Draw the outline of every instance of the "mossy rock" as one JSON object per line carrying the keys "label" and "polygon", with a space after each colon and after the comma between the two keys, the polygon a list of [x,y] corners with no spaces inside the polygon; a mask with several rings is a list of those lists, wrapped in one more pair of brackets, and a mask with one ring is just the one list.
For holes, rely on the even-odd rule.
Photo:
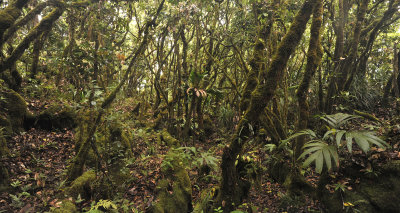
{"label": "mossy rock", "polygon": [[[9,89],[4,89],[0,91],[0,97],[4,98],[0,102],[0,108],[2,112],[2,113],[6,114],[7,119],[11,125],[13,132],[18,133],[22,131],[23,131],[24,123],[25,118],[27,113],[27,105],[25,101],[18,93],[13,90]],[[4,116],[3,118],[3,124],[8,125],[6,121],[4,121]]]}
{"label": "mossy rock", "polygon": [[87,171],[71,183],[71,186],[65,189],[65,194],[70,197],[77,198],[79,194],[83,200],[84,199],[89,200],[93,194],[92,185],[96,180],[96,175],[94,171]]}
{"label": "mossy rock", "polygon": [[45,110],[37,116],[37,120],[36,123],[37,127],[42,128],[40,129],[50,130],[59,129],[57,130],[70,129],[76,127],[76,116],[75,112],[71,107],[62,105],[54,105]]}
{"label": "mossy rock", "polygon": [[362,177],[359,184],[356,185],[352,191],[347,191],[343,194],[343,198],[340,196],[332,196],[328,193],[325,193],[320,200],[323,202],[327,212],[336,212],[343,211],[342,202],[348,202],[354,205],[353,209],[357,209],[358,211],[367,213],[380,212],[397,212],[400,208],[400,197],[397,195],[400,194],[400,161],[392,161],[385,165],[381,166],[381,170],[376,172],[377,176],[373,176],[365,177],[365,174],[359,173],[357,177]]}
{"label": "mossy rock", "polygon": [[178,147],[180,146],[180,142],[176,139],[170,135],[170,134],[167,130],[163,130],[159,133],[158,142],[160,143],[164,143],[169,147]]}
{"label": "mossy rock", "polygon": [[78,212],[77,209],[77,208],[73,202],[69,200],[63,200],[61,206],[61,207],[54,209],[53,209],[49,212],[54,213],[73,213]]}
{"label": "mossy rock", "polygon": [[192,189],[190,180],[188,174],[183,165],[182,159],[178,158],[180,156],[173,152],[168,152],[166,159],[170,159],[170,164],[173,167],[164,168],[163,173],[165,174],[165,178],[159,182],[156,190],[157,192],[157,199],[151,208],[151,212],[158,213],[184,213],[191,212],[193,209],[191,199],[192,193]]}

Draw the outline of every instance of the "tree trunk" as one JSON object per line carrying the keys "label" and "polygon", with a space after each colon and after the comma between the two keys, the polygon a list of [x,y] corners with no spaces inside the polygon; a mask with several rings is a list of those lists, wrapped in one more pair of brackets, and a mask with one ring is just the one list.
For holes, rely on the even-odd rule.
{"label": "tree trunk", "polygon": [[242,148],[249,136],[251,136],[251,130],[250,125],[254,126],[258,120],[259,112],[263,111],[271,100],[282,77],[288,60],[290,56],[294,51],[302,37],[308,21],[312,12],[316,0],[306,0],[300,10],[297,14],[290,28],[275,53],[272,61],[269,67],[261,72],[259,76],[260,82],[265,81],[265,83],[257,85],[251,96],[250,106],[240,121],[232,140],[231,144],[226,146],[223,152],[221,165],[222,173],[222,180],[220,184],[220,191],[214,205],[215,207],[222,206],[225,212],[229,212],[233,210],[236,205],[240,204],[244,195],[240,193],[243,192],[241,186],[242,186],[235,163],[242,151]]}
{"label": "tree trunk", "polygon": [[[297,131],[299,131],[307,128],[309,116],[308,93],[310,83],[321,61],[323,53],[320,41],[320,33],[322,24],[323,4],[321,0],[317,0],[314,10],[310,34],[311,34],[307,56],[307,63],[304,75],[296,94],[298,100],[299,114],[297,127]],[[296,161],[302,152],[302,148],[305,143],[305,137],[301,136],[297,139],[294,149],[294,160]]]}

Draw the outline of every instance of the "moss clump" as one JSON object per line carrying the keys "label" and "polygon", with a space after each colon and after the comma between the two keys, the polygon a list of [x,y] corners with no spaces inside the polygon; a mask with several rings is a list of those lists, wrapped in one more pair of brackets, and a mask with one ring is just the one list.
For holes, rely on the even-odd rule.
{"label": "moss clump", "polygon": [[50,107],[38,115],[36,123],[39,128],[49,130],[59,129],[60,130],[67,129],[71,129],[75,127],[76,127],[76,116],[75,111],[71,108],[67,106],[59,105],[55,105]]}
{"label": "moss clump", "polygon": [[191,212],[193,209],[191,201],[192,190],[191,189],[191,183],[187,172],[183,166],[183,162],[177,154],[173,152],[169,152],[165,159],[168,159],[170,167],[163,167],[163,172],[166,178],[160,181],[157,187],[157,200],[152,207],[151,212],[158,213],[181,213]]}
{"label": "moss clump", "polygon": [[164,143],[169,147],[179,147],[180,145],[179,141],[170,135],[170,133],[166,130],[162,130],[159,134],[158,140],[159,138],[158,142]]}
{"label": "moss clump", "polygon": [[3,113],[7,114],[7,119],[11,125],[13,132],[17,133],[23,130],[24,125],[24,121],[27,113],[27,105],[24,99],[16,92],[12,90],[3,90],[1,91],[0,92],[0,97],[4,98],[4,100],[0,101],[0,108],[5,111]]}
{"label": "moss clump", "polygon": [[96,179],[96,175],[94,171],[88,171],[82,174],[82,175],[72,182],[71,186],[66,189],[65,191],[66,195],[75,198],[79,195],[84,199],[90,199],[92,194],[92,184]]}
{"label": "moss clump", "polygon": [[78,212],[77,209],[77,208],[73,202],[69,200],[63,200],[60,208],[52,209],[51,212],[54,213],[73,213]]}

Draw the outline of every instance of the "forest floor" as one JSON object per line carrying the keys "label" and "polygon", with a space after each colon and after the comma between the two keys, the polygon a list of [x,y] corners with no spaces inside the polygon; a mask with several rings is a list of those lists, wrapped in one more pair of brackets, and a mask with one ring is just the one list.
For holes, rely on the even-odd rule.
{"label": "forest floor", "polygon": [[[14,137],[8,143],[11,154],[9,159],[6,163],[11,174],[11,190],[0,194],[0,212],[44,212],[49,211],[51,207],[59,207],[62,199],[58,195],[62,190],[64,182],[66,168],[71,158],[75,155],[74,144],[74,130],[67,130],[54,132],[37,129],[30,129],[22,134]],[[167,147],[138,137],[132,149],[137,160],[128,165],[131,178],[124,192],[120,193],[115,201],[123,209],[134,209],[144,211],[149,208],[156,196],[155,191],[158,181],[162,178],[161,169],[161,163],[168,149]],[[239,207],[244,211],[249,210],[250,206],[257,206],[257,212],[293,212],[293,208],[298,212],[320,212],[323,207],[318,200],[307,198],[299,200],[289,199],[283,186],[273,181],[264,170],[259,180],[254,183],[250,191],[250,197]],[[217,172],[207,181],[199,179],[198,170],[194,168],[188,172],[192,182],[193,198],[193,204],[200,199],[200,190],[214,187],[218,184]],[[221,139],[215,136],[201,142],[190,144],[198,150],[206,150],[213,149],[216,156],[219,160],[222,154]],[[400,152],[392,150],[388,151],[376,150],[372,154],[377,160],[384,161],[388,159],[400,159]],[[78,198],[70,198],[82,209],[89,210],[93,200],[82,200]],[[307,180],[314,185],[317,181],[319,176],[310,168],[306,174]],[[392,133],[393,137],[389,139],[390,144],[398,147],[400,142],[397,136],[400,131],[400,127]],[[389,120],[390,116],[383,109],[376,114],[384,121]],[[351,160],[355,161],[366,157],[357,150]],[[29,105],[33,111],[44,106],[32,101]],[[260,161],[268,154],[255,150],[254,155],[259,156]],[[342,183],[347,182],[344,178],[337,181]],[[347,189],[351,190],[351,184],[346,184]],[[336,186],[332,184],[331,188],[332,192]]]}

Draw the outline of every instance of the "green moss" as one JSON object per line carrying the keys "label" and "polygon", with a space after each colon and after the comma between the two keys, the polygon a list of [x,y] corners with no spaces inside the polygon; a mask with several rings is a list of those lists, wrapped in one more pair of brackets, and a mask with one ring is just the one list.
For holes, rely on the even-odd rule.
{"label": "green moss", "polygon": [[66,195],[75,198],[79,196],[80,194],[83,199],[90,199],[93,190],[92,189],[92,184],[96,179],[96,175],[94,171],[88,171],[82,174],[82,175],[72,182],[71,186],[66,189],[65,192]]}
{"label": "green moss", "polygon": [[172,152],[167,153],[171,158],[166,157],[166,159],[172,159],[170,162],[172,166],[167,169],[164,169],[165,179],[160,181],[157,187],[157,201],[153,205],[152,212],[161,213],[176,213],[183,212],[181,213],[192,212],[191,194],[192,196],[191,183],[188,174],[183,165],[182,159],[179,158],[179,156]]}
{"label": "green moss", "polygon": [[19,16],[20,14],[20,9],[16,8],[17,7],[10,6],[0,11],[0,32],[3,32],[12,25]]}
{"label": "green moss", "polygon": [[60,208],[57,208],[50,211],[50,212],[55,213],[71,213],[78,212],[77,209],[77,208],[73,202],[69,200],[63,200]]}
{"label": "green moss", "polygon": [[163,129],[165,130],[163,130],[159,133],[159,137],[157,138],[159,138],[158,142],[163,142],[169,147],[179,147],[180,145],[179,141],[170,135],[167,130]]}
{"label": "green moss", "polygon": [[327,209],[327,212],[340,212],[344,209],[342,206],[343,202],[349,202],[354,205],[353,209],[356,209],[360,212],[372,213],[373,212],[397,212],[400,207],[400,198],[397,196],[400,191],[400,180],[399,176],[400,172],[400,161],[392,161],[387,164],[382,166],[380,171],[378,172],[378,176],[371,176],[367,177],[363,174],[359,173],[353,175],[361,177],[360,184],[355,185],[352,191],[345,191],[342,196],[337,193],[333,195],[328,192],[325,192],[320,199]]}

